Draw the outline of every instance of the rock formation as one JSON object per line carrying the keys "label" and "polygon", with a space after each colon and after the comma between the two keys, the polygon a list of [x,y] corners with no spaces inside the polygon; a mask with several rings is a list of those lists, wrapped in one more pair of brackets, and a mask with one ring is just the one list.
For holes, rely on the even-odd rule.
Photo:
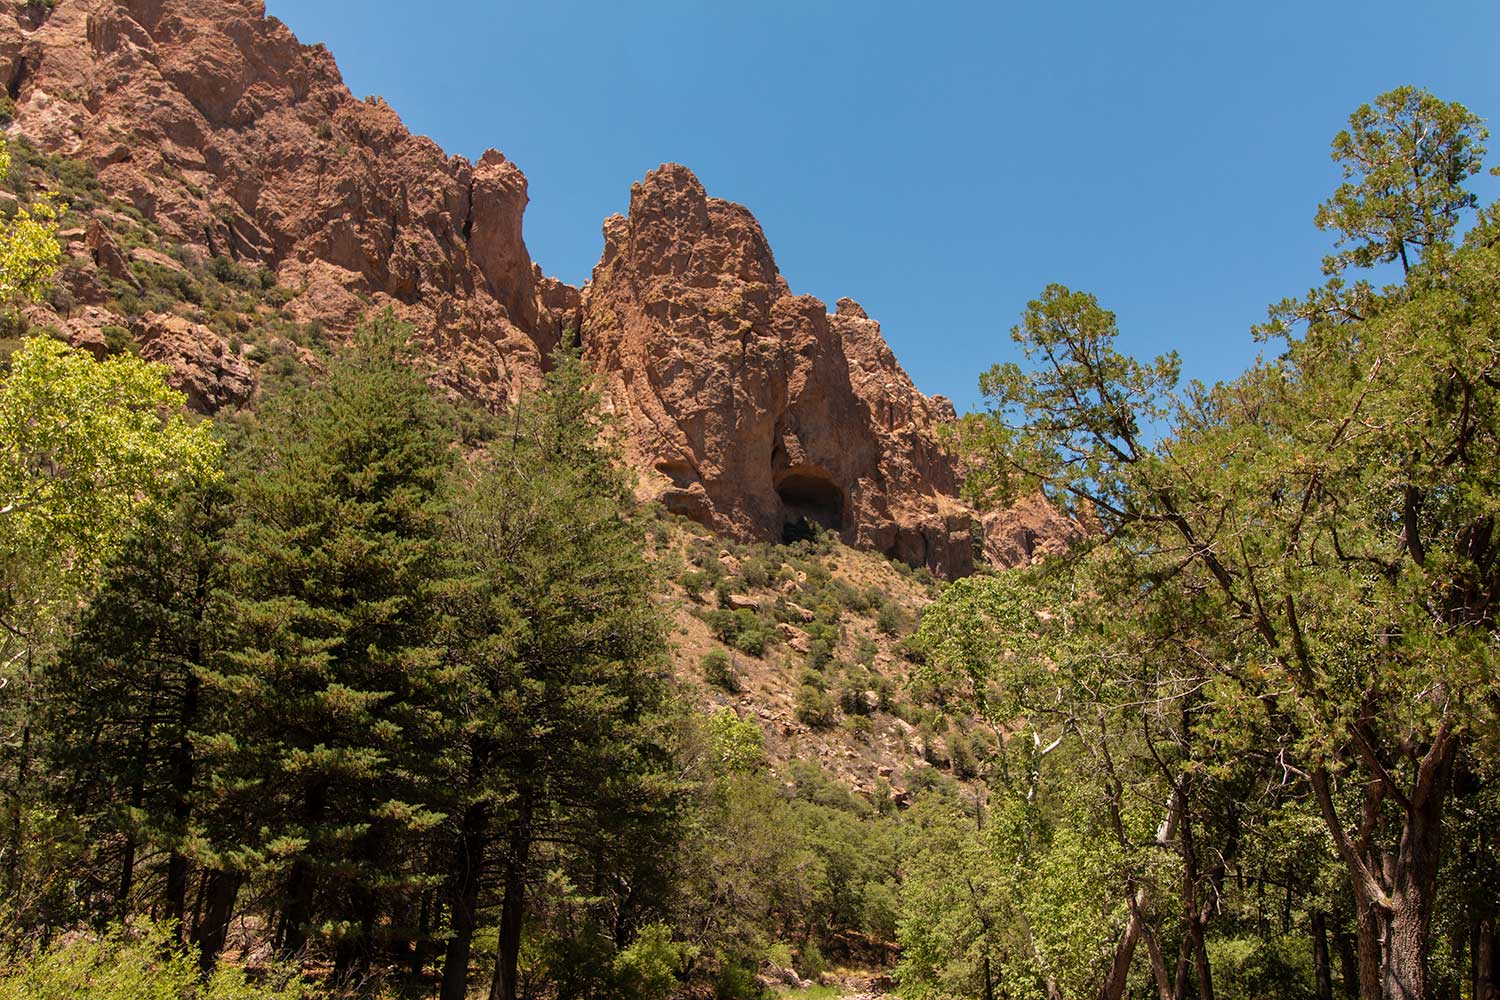
{"label": "rock formation", "polygon": [[605,221],[603,257],[584,296],[583,340],[587,356],[608,377],[608,401],[624,419],[648,491],[671,509],[730,534],[775,539],[809,521],[834,530],[850,542],[952,575],[968,571],[973,562],[972,514],[952,499],[957,485],[953,464],[936,444],[937,406],[914,387],[863,310],[846,298],[831,317],[819,299],[792,294],[754,217],[742,206],[709,197],[689,169],[666,164],[633,187],[628,215]]}
{"label": "rock formation", "polygon": [[[438,383],[494,407],[534,384],[567,327],[579,327],[586,354],[607,379],[609,404],[621,415],[644,493],[707,525],[738,537],[772,539],[812,522],[832,528],[848,541],[951,576],[969,571],[976,556],[975,514],[956,500],[958,474],[934,431],[953,415],[951,403],[919,393],[894,359],[876,324],[853,301],[841,300],[832,316],[816,298],[791,294],[756,219],[743,207],[709,197],[686,167],[663,166],[633,188],[629,215],[606,221],[603,257],[584,291],[543,276],[522,239],[528,184],[520,169],[494,150],[472,163],[410,133],[384,101],[351,96],[326,48],[304,46],[256,0],[57,0],[55,5],[0,0],[0,81],[14,106],[9,130],[46,151],[91,163],[106,194],[128,204],[189,253],[267,267],[290,295],[280,314],[342,334],[373,308],[391,306],[425,340]],[[242,354],[184,310],[184,316],[144,315],[127,323],[142,353],[168,362],[195,407],[208,410],[245,401],[256,382]],[[109,311],[113,287],[133,284],[137,267],[179,268],[174,258],[140,245],[123,251],[96,220],[67,237],[71,263],[60,280],[75,304],[54,322],[71,339],[99,352],[107,343],[100,326],[127,324]]]}
{"label": "rock formation", "polygon": [[[431,140],[411,135],[391,108],[379,99],[356,100],[344,85],[331,55],[321,46],[303,46],[255,0],[61,0],[53,8],[9,0],[0,3],[0,79],[15,104],[13,129],[46,150],[93,163],[105,190],[138,208],[174,242],[276,269],[281,283],[300,292],[293,311],[337,331],[350,328],[372,306],[391,305],[437,345],[436,360],[443,380],[472,396],[496,403],[533,378],[577,304],[539,276],[521,239],[521,219],[527,200],[526,179],[501,153],[489,152],[477,164],[445,155]],[[104,248],[95,260],[113,273],[119,261]]]}

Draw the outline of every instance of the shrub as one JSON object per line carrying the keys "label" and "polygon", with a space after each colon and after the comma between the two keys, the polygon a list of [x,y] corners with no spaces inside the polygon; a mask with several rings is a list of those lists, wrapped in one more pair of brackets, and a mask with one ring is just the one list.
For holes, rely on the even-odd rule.
{"label": "shrub", "polygon": [[692,955],[691,946],[673,941],[670,926],[659,921],[648,924],[640,930],[633,942],[617,954],[614,961],[614,970],[622,995],[643,1000],[667,1000],[676,989],[678,971]]}
{"label": "shrub", "polygon": [[688,596],[695,601],[700,601],[704,590],[710,585],[709,575],[701,571],[691,571],[682,575],[680,582]]}
{"label": "shrub", "polygon": [[827,964],[816,942],[810,939],[801,950],[801,958],[799,970],[803,977],[815,980],[827,971]]}
{"label": "shrub", "polygon": [[766,760],[764,734],[759,725],[753,721],[740,719],[731,708],[724,708],[708,717],[707,730],[710,752],[717,768],[724,773],[753,772],[764,766]]}
{"label": "shrub", "polygon": [[900,635],[908,629],[907,617],[901,609],[894,603],[887,601],[880,606],[876,620],[876,624],[879,631],[893,638]]}
{"label": "shrub", "polygon": [[101,331],[104,339],[107,352],[112,355],[134,351],[134,341],[128,329],[117,325],[105,325]]}
{"label": "shrub", "polygon": [[700,663],[701,669],[706,682],[729,693],[738,693],[742,688],[730,656],[725,650],[716,648],[704,654]]}
{"label": "shrub", "polygon": [[734,610],[721,609],[708,612],[704,617],[716,638],[737,650],[756,657],[763,656],[767,648],[777,640],[778,634],[774,626],[748,609]]}
{"label": "shrub", "polygon": [[218,1000],[309,1000],[316,995],[292,970],[278,970],[252,984],[241,969],[222,964],[205,984],[200,982],[196,959],[178,946],[164,927],[141,921],[126,927],[118,926],[102,936],[74,936],[43,952],[13,962],[0,970],[0,1000]]}
{"label": "shrub", "polygon": [[772,577],[772,569],[769,563],[764,559],[757,557],[746,561],[742,567],[742,574],[745,584],[751,588],[764,588],[770,585]]}
{"label": "shrub", "polygon": [[846,714],[863,716],[868,715],[872,708],[866,695],[863,684],[856,681],[847,685],[840,691],[839,700],[840,707]]}
{"label": "shrub", "polygon": [[796,718],[804,724],[815,729],[831,728],[835,723],[835,708],[832,698],[824,692],[810,685],[803,685],[798,692],[795,703]]}
{"label": "shrub", "polygon": [[965,779],[973,779],[979,775],[979,762],[968,739],[961,735],[954,735],[949,741],[949,753],[955,775]]}

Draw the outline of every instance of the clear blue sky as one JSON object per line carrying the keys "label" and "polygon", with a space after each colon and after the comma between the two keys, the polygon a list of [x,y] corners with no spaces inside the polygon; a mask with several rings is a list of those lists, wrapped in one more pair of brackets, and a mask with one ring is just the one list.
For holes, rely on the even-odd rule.
{"label": "clear blue sky", "polygon": [[[977,373],[1015,354],[1007,333],[1027,301],[1051,280],[1093,291],[1119,315],[1126,348],[1142,355],[1177,348],[1189,377],[1231,377],[1256,354],[1247,331],[1269,302],[1311,287],[1329,241],[1310,224],[1315,206],[1338,181],[1327,144],[1355,106],[1400,83],[1424,86],[1500,124],[1500,3],[1490,0],[1323,2],[960,2],[919,4],[873,0],[645,0],[641,3],[489,0],[268,0],[268,7],[306,41],[330,45],[355,96],[382,94],[414,130],[471,159],[493,145],[522,167],[531,183],[525,234],[531,253],[547,272],[580,284],[600,256],[602,218],[626,208],[630,183],[666,160],[691,166],[713,195],[744,203],[760,218],[790,286],[829,302],[848,294],[866,306],[921,389],[952,395],[961,409],[978,404]],[[1500,197],[1500,184],[1485,176],[1480,196]]]}

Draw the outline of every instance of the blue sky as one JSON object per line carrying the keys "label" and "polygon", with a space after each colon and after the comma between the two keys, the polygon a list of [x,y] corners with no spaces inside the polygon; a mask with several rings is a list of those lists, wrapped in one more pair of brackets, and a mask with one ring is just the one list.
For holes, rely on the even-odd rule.
{"label": "blue sky", "polygon": [[[1500,124],[1500,77],[1494,62],[1500,7],[1494,0],[1221,3],[1005,2],[894,3],[883,0],[645,0],[641,3],[484,0],[268,0],[268,8],[306,41],[330,45],[355,96],[382,94],[414,130],[471,159],[493,145],[522,167],[531,182],[525,234],[531,253],[547,272],[580,284],[600,256],[602,219],[626,208],[630,184],[663,161],[686,163],[713,195],[744,203],[759,217],[792,289],[832,301],[847,294],[866,306],[921,389],[976,406],[978,372],[1015,354],[1008,332],[1027,301],[1052,280],[1092,291],[1119,315],[1125,349],[1142,355],[1178,349],[1188,376],[1211,380],[1235,375],[1257,352],[1247,332],[1270,302],[1314,285],[1328,240],[1310,225],[1315,206],[1338,182],[1327,144],[1355,106],[1400,83],[1419,84]],[[1480,197],[1500,197],[1500,182],[1484,177]]]}

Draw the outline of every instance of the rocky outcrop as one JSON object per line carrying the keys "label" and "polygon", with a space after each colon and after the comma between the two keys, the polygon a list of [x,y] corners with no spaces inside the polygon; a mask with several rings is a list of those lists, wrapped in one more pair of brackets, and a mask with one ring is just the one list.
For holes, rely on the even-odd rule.
{"label": "rocky outcrop", "polygon": [[1010,507],[985,513],[982,518],[984,535],[983,552],[986,561],[995,567],[1010,568],[1029,565],[1045,556],[1061,554],[1090,535],[1098,532],[1098,525],[1086,523],[1067,517],[1041,495],[1034,495],[1018,501]]}
{"label": "rocky outcrop", "polygon": [[[391,108],[379,99],[356,100],[345,88],[331,54],[321,46],[304,46],[256,0],[60,0],[55,6],[0,0],[0,79],[16,103],[13,128],[47,150],[93,163],[106,190],[137,207],[172,239],[210,255],[223,255],[275,269],[282,284],[299,292],[294,314],[317,318],[336,332],[352,325],[372,306],[391,305],[433,342],[443,381],[475,397],[497,403],[534,379],[567,318],[552,315],[557,290],[539,281],[520,234],[527,197],[525,177],[496,152],[475,163],[446,155],[429,139],[411,135]],[[119,255],[90,245],[98,265],[116,275]]]}
{"label": "rocky outcrop", "polygon": [[971,568],[974,550],[971,513],[954,499],[957,483],[953,464],[936,442],[939,408],[915,388],[885,344],[878,325],[847,299],[831,317],[819,299],[791,293],[756,219],[742,206],[710,197],[686,167],[665,164],[632,188],[629,214],[606,220],[604,253],[583,298],[583,340],[586,356],[608,375],[608,403],[624,421],[636,462],[645,472],[642,488],[669,508],[728,534],[774,540],[814,522],[849,541],[953,576]]}
{"label": "rocky outcrop", "polygon": [[[15,105],[10,129],[47,151],[93,164],[105,193],[132,206],[182,249],[171,255],[114,240],[99,219],[69,235],[62,285],[71,304],[47,322],[97,353],[121,336],[92,327],[138,273],[183,270],[179,261],[224,256],[270,270],[290,296],[279,316],[341,334],[374,309],[390,306],[425,338],[439,383],[495,407],[539,380],[549,354],[572,328],[608,382],[608,403],[620,414],[645,495],[732,536],[772,539],[821,523],[848,541],[951,576],[969,571],[976,555],[975,514],[956,499],[958,472],[938,444],[937,427],[954,416],[951,403],[919,393],[894,359],[876,323],[853,301],[841,300],[832,316],[815,297],[793,295],[755,218],[742,206],[710,198],[687,168],[664,166],[634,188],[629,215],[606,221],[604,254],[586,291],[543,276],[522,240],[528,181],[518,167],[493,150],[473,164],[410,132],[384,101],[350,95],[327,49],[303,45],[256,0],[59,0],[53,5],[0,0],[0,80]],[[181,316],[152,313],[130,324],[140,353],[168,363],[193,406],[208,411],[251,398],[255,373],[240,355],[186,307]]]}
{"label": "rocky outcrop", "polygon": [[142,358],[164,364],[170,369],[169,382],[186,396],[188,405],[199,412],[211,413],[228,406],[239,405],[251,398],[256,382],[251,365],[213,330],[175,315],[149,313],[136,322],[132,330]]}

